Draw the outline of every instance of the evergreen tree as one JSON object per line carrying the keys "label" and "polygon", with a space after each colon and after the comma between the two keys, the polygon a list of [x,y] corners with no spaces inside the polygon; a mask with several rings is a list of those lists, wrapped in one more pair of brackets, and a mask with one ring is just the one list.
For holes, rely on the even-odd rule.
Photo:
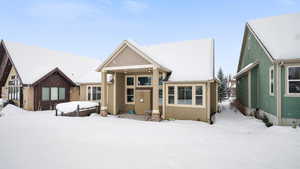
{"label": "evergreen tree", "polygon": [[227,90],[226,88],[227,84],[226,84],[227,82],[226,77],[225,79],[224,74],[221,68],[220,68],[218,72],[218,75],[217,76],[220,82],[218,89],[219,99],[219,101],[223,101],[225,98],[227,94],[225,93],[227,93],[226,90]]}

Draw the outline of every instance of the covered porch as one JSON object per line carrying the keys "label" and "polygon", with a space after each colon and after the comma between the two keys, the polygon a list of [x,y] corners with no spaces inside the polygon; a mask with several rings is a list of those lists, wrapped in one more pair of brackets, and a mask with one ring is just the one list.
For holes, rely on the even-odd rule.
{"label": "covered porch", "polygon": [[[110,113],[115,115],[119,115],[120,117],[141,120],[151,120],[158,121],[161,119],[162,109],[162,81],[168,73],[152,65],[131,65],[133,66],[108,67],[104,67],[101,72],[102,84],[102,100],[101,111]],[[111,82],[113,87],[113,92],[109,92],[108,87],[108,82]],[[109,100],[107,99],[112,99],[111,110],[108,109]],[[106,78],[111,77],[109,80]]]}

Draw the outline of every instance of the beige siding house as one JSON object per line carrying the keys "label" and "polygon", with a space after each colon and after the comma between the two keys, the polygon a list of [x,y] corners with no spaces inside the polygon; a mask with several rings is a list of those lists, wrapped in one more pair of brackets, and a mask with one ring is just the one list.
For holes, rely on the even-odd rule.
{"label": "beige siding house", "polygon": [[211,38],[210,39],[196,40],[148,46],[140,46],[136,43],[128,40],[123,41],[109,57],[98,67],[97,71],[101,73],[101,87],[102,91],[101,96],[101,111],[115,114],[125,113],[129,111],[133,111],[137,114],[144,114],[151,111],[152,120],[170,119],[197,120],[209,122],[212,113],[216,112],[217,108],[217,82],[214,75],[214,42]]}

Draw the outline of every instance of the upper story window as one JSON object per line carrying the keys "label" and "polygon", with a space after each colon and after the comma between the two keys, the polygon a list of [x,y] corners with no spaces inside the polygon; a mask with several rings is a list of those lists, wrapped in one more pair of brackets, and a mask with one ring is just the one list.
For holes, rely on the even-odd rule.
{"label": "upper story window", "polygon": [[152,84],[152,79],[151,75],[146,75],[148,76],[144,75],[142,76],[137,76],[137,86],[141,87],[146,86],[151,86]]}
{"label": "upper story window", "polygon": [[300,92],[300,66],[290,66],[289,68],[288,66],[288,71],[287,86],[288,94],[299,94]]}
{"label": "upper story window", "polygon": [[274,66],[270,67],[269,72],[269,93],[270,95],[274,95],[274,67],[272,67]]}
{"label": "upper story window", "polygon": [[126,85],[129,86],[134,86],[134,76],[130,76],[126,77]]}

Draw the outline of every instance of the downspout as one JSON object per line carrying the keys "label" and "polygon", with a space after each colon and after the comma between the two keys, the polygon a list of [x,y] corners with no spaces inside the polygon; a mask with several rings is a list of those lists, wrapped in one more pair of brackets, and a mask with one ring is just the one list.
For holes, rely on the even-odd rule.
{"label": "downspout", "polygon": [[283,66],[283,62],[280,62],[276,63],[276,70],[277,68],[276,75],[276,103],[277,107],[276,105],[277,111],[277,121],[278,125],[281,125],[282,123],[282,102],[281,85],[282,80],[281,77],[281,67]]}
{"label": "downspout", "polygon": [[251,103],[251,69],[248,73],[248,104],[249,110],[248,114],[250,115],[251,111],[251,106],[252,108]]}

